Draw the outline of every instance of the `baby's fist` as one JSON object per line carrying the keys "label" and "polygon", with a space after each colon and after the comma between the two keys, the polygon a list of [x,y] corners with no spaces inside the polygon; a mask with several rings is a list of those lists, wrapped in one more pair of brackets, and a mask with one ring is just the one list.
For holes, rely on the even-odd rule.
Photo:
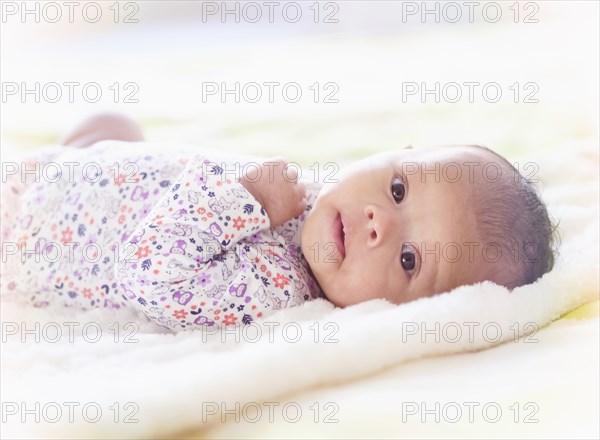
{"label": "baby's fist", "polygon": [[304,184],[299,182],[296,168],[287,166],[288,162],[279,156],[261,163],[258,167],[250,167],[246,174],[240,175],[240,182],[257,200],[266,211],[272,228],[279,226],[304,212],[306,208],[306,188]]}

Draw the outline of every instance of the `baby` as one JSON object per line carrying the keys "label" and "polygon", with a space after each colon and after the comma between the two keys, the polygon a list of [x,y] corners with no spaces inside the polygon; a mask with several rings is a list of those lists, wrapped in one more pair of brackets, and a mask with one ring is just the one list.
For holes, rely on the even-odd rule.
{"label": "baby", "polygon": [[280,157],[241,167],[201,154],[181,158],[168,151],[151,155],[142,142],[118,152],[126,144],[101,140],[140,142],[144,139],[136,123],[120,115],[104,114],[89,119],[62,140],[61,145],[38,163],[87,161],[96,165],[75,178],[66,178],[63,169],[44,179],[32,179],[13,168],[3,167],[2,228],[2,296],[23,299],[40,308],[56,302],[78,307],[136,308],[159,325],[176,331],[248,324],[275,311],[321,297],[341,308],[379,297],[398,304],[449,291],[455,287],[489,280],[511,289],[533,282],[553,267],[555,231],[545,207],[530,183],[507,161],[484,147],[462,146],[394,150],[370,156],[348,167],[333,185],[299,181],[297,170]]}

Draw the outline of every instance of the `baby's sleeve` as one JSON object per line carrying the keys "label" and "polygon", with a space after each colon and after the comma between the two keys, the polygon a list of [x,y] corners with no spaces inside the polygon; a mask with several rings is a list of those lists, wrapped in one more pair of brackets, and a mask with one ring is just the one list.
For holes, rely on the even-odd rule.
{"label": "baby's sleeve", "polygon": [[[267,265],[280,289],[290,281],[282,274],[275,274],[277,267],[271,260],[244,255],[251,249],[253,235],[271,226],[264,209],[236,178],[227,178],[220,165],[201,156],[197,156],[190,160],[173,185],[122,245],[115,271],[118,286],[123,297],[157,323],[173,330],[198,329],[202,326],[215,326],[248,323],[261,316],[269,295],[267,291],[273,284],[252,272],[259,271],[255,266],[261,260],[260,267]],[[244,246],[237,246],[244,237]]]}

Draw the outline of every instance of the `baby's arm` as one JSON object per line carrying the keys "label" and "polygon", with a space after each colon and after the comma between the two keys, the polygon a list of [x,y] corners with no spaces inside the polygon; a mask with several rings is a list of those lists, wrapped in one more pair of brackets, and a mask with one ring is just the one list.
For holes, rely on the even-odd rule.
{"label": "baby's arm", "polygon": [[[123,295],[152,319],[169,328],[188,329],[221,324],[247,323],[261,316],[271,303],[267,299],[267,288],[281,290],[289,283],[283,269],[274,262],[275,255],[248,258],[242,251],[248,251],[250,246],[236,247],[239,241],[271,226],[269,216],[254,194],[278,214],[272,217],[277,222],[283,222],[283,211],[267,193],[268,186],[251,176],[255,184],[247,184],[251,191],[235,179],[224,179],[221,167],[198,156],[191,160],[173,186],[137,228],[123,248],[122,260],[117,263],[117,279]],[[134,261],[125,261],[125,254],[131,254],[132,246],[135,252]],[[270,275],[271,280],[258,276],[259,271]]]}

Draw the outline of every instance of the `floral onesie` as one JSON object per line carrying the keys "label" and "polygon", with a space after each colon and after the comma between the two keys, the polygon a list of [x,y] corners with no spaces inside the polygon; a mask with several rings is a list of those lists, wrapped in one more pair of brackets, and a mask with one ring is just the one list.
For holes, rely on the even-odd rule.
{"label": "floral onesie", "polygon": [[269,218],[260,204],[237,180],[233,165],[197,152],[168,152],[168,147],[150,144],[103,141],[85,149],[61,147],[50,148],[34,161],[18,164],[18,170],[5,166],[3,170],[2,215],[2,273],[0,277],[2,295],[23,299],[40,308],[56,302],[82,308],[108,308],[135,307],[159,325],[176,331],[245,324],[264,317],[276,310],[297,305],[323,295],[300,248],[300,230],[321,186],[307,181],[307,211],[277,228],[270,228]]}

